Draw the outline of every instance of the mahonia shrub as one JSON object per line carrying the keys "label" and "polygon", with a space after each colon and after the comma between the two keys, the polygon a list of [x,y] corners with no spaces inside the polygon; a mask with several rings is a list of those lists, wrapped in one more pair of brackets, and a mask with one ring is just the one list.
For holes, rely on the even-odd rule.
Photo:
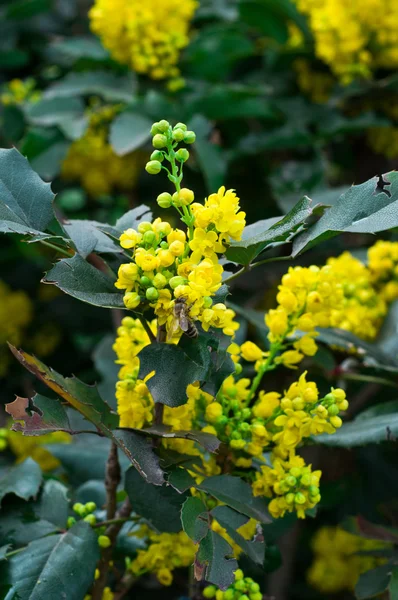
{"label": "mahonia shrub", "polygon": [[[153,151],[145,168],[150,176],[165,176],[169,188],[156,196],[161,216],[154,218],[146,205],[133,208],[112,225],[91,221],[56,221],[52,193],[15,149],[0,153],[0,177],[9,194],[3,208],[2,230],[45,245],[62,256],[42,280],[91,305],[114,310],[117,329],[113,347],[118,372],[115,391],[61,375],[15,345],[20,345],[18,328],[25,325],[23,309],[15,324],[8,315],[8,302],[19,298],[26,311],[27,300],[3,287],[12,353],[51,392],[18,398],[5,409],[14,422],[11,429],[0,430],[0,449],[17,460],[0,480],[0,499],[13,494],[31,516],[26,532],[7,525],[0,569],[0,583],[20,598],[50,597],[53,592],[72,600],[115,600],[134,593],[134,586],[166,587],[183,583],[191,597],[224,600],[262,600],[264,571],[269,571],[278,527],[312,518],[322,506],[324,469],[313,450],[325,446],[349,447],[369,442],[394,442],[397,428],[390,405],[352,422],[342,423],[353,409],[343,376],[347,360],[356,365],[358,379],[367,360],[384,375],[362,379],[382,385],[398,372],[374,342],[390,314],[389,308],[398,297],[398,242],[379,240],[369,248],[366,263],[347,251],[318,265],[290,265],[281,277],[270,308],[249,317],[262,335],[247,335],[242,326],[245,310],[229,301],[230,282],[259,266],[291,256],[277,253],[286,246],[294,256],[343,230],[369,233],[371,221],[376,232],[384,229],[387,221],[377,211],[394,206],[398,179],[393,172],[351,189],[332,208],[314,211],[309,198],[303,198],[285,217],[248,225],[236,191],[222,186],[203,199],[184,184],[184,168],[197,135],[184,124],[160,120],[151,127]],[[308,572],[308,583],[326,594],[356,587],[358,599],[395,589],[397,532],[387,524],[375,524],[358,517],[343,525],[318,528],[313,537],[314,561]],[[316,359],[321,345],[350,357],[318,384]],[[102,111],[91,119],[85,142],[108,121],[108,113]],[[85,479],[90,453],[96,458],[91,482]],[[64,165],[82,161],[72,156],[85,138],[73,145]],[[68,472],[67,465],[77,457],[79,468]],[[64,467],[69,478],[70,496],[62,478]],[[73,479],[86,482],[73,489]],[[75,435],[86,441],[71,443]],[[37,529],[29,526],[37,516]],[[97,147],[104,149],[104,136]]]}

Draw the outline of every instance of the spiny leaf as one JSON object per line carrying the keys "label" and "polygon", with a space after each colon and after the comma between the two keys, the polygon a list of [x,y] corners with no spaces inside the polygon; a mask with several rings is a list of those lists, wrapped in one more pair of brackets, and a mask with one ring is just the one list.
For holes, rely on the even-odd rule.
{"label": "spiny leaf", "polygon": [[74,244],[79,254],[85,259],[91,252],[100,253],[122,253],[123,251],[120,245],[113,240],[101,230],[103,224],[95,221],[83,220],[72,220],[63,222],[63,227],[66,232]]}
{"label": "spiny leaf", "polygon": [[13,494],[25,500],[27,500],[37,495],[39,491],[42,481],[42,475],[41,470],[38,464],[30,458],[28,458],[22,463],[10,469],[0,480],[0,503],[7,494]]}
{"label": "spiny leaf", "polygon": [[208,511],[205,505],[201,499],[196,497],[188,497],[182,506],[181,515],[181,521],[183,529],[188,536],[197,544],[206,536],[210,525],[210,519]]}
{"label": "spiny leaf", "polygon": [[15,401],[6,405],[6,412],[11,415],[14,421],[19,421],[12,426],[12,430],[19,431],[28,436],[35,436],[42,435],[56,431],[64,431],[72,433],[68,417],[66,412],[59,400],[48,398],[37,393],[32,399],[17,396]]}
{"label": "spiny leaf", "polygon": [[245,524],[249,519],[227,506],[218,506],[211,511],[212,515],[222,527],[224,527],[229,535],[233,540],[244,552],[248,556],[257,564],[262,565],[264,561],[265,546],[264,543],[256,540],[246,540],[237,530]]}
{"label": "spiny leaf", "polygon": [[151,442],[142,434],[128,430],[121,429],[114,431],[113,436],[116,442],[133,464],[142,477],[149,483],[159,486],[163,484],[165,480],[163,472],[159,465],[159,458],[154,452]]}
{"label": "spiny leaf", "polygon": [[204,448],[209,452],[213,453],[217,451],[221,443],[216,436],[205,432],[195,431],[173,431],[169,427],[162,425],[157,425],[141,430],[145,433],[155,437],[160,437],[168,439],[186,439],[191,440],[202,446]]}
{"label": "spiny leaf", "polygon": [[194,565],[195,578],[198,580],[204,580],[217,586],[222,590],[226,589],[234,582],[234,573],[238,568],[238,564],[235,558],[233,558],[233,552],[231,546],[216,532],[209,530],[206,536],[201,540],[198,552],[197,552]]}

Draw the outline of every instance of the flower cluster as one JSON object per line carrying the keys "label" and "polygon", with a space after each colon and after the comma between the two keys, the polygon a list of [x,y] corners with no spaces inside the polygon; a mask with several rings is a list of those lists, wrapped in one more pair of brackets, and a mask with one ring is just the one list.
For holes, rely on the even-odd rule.
{"label": "flower cluster", "polygon": [[308,17],[310,26],[314,35],[316,56],[329,66],[332,71],[343,84],[347,84],[355,78],[360,77],[370,77],[376,68],[396,68],[398,64],[398,7],[394,0],[366,0],[362,3],[358,0],[348,3],[341,0],[326,0],[322,2],[318,0],[295,0],[298,9]]}
{"label": "flower cluster", "polygon": [[325,594],[332,594],[347,590],[353,590],[361,574],[385,562],[382,558],[363,553],[383,549],[387,547],[385,543],[373,540],[368,540],[345,531],[341,527],[325,526],[317,531],[312,540],[312,547],[314,554],[314,560],[307,574],[309,584]]}
{"label": "flower cluster", "polygon": [[260,590],[260,585],[251,578],[249,577],[245,577],[242,570],[238,569],[235,573],[235,582],[224,591],[217,589],[215,585],[210,585],[203,589],[203,597],[207,599],[224,600],[262,600],[263,596]]}
{"label": "flower cluster", "polygon": [[166,3],[160,3],[153,0],[147,0],[143,3],[136,0],[96,0],[89,14],[92,31],[100,37],[104,45],[111,53],[114,59],[121,63],[129,65],[136,73],[145,74],[154,79],[176,78],[179,73],[177,66],[181,50],[189,43],[188,33],[190,24],[198,3],[194,0],[187,0],[183,2],[176,0],[170,0]]}
{"label": "flower cluster", "polygon": [[398,298],[398,243],[379,240],[368,251],[368,267],[370,271],[372,282],[378,292],[388,303]]}
{"label": "flower cluster", "polygon": [[[222,303],[213,303],[213,297],[221,286],[223,269],[219,261],[219,255],[223,254],[231,239],[240,240],[245,223],[245,215],[239,208],[239,200],[233,191],[220,188],[217,194],[210,195],[204,205],[194,202],[194,192],[181,186],[183,164],[189,157],[189,152],[184,148],[177,149],[179,142],[194,143],[195,134],[187,130],[186,125],[179,122],[173,129],[166,120],[153,125],[152,131],[155,150],[146,166],[148,173],[157,175],[163,168],[176,187],[176,192],[172,195],[166,192],[159,195],[157,201],[162,208],[175,207],[188,231],[172,227],[169,223],[158,218],[154,222],[141,221],[135,229],[128,229],[120,236],[120,245],[126,250],[131,252],[131,261],[120,266],[116,288],[124,290],[124,303],[129,310],[152,308],[160,326],[164,326],[170,339],[174,336],[179,336],[189,327],[190,321],[199,321],[206,332],[211,327],[222,329],[226,335],[232,335],[239,325],[233,321],[235,314]],[[185,316],[184,320],[177,320],[177,311]],[[165,160],[171,164],[171,171],[162,164]]]}
{"label": "flower cluster", "polygon": [[1,325],[0,332],[0,378],[6,374],[9,362],[9,352],[6,345],[7,341],[17,347],[20,344],[24,330],[33,318],[33,306],[28,296],[22,291],[12,291],[4,282],[0,281],[0,321]]}
{"label": "flower cluster", "polygon": [[41,92],[35,89],[36,87],[36,81],[31,78],[25,79],[27,80],[14,79],[8,82],[2,89],[0,95],[0,102],[4,105],[21,105],[25,103],[34,103],[41,99]]}
{"label": "flower cluster", "polygon": [[173,570],[180,567],[188,567],[193,563],[196,550],[196,546],[186,533],[182,531],[178,533],[162,533],[158,534],[146,527],[142,528],[141,536],[146,535],[148,543],[147,549],[138,549],[136,558],[131,563],[130,568],[134,575],[139,576],[144,573],[150,572],[154,573],[160,583],[165,586],[171,585],[173,578]]}
{"label": "flower cluster", "polygon": [[110,123],[119,110],[119,106],[105,106],[89,111],[88,115],[89,125],[82,137],[72,143],[62,164],[61,176],[66,180],[73,181],[79,181],[84,189],[90,194],[95,197],[111,193],[115,188],[124,191],[132,190],[137,181],[141,166],[140,155],[137,151],[124,156],[116,155],[108,140]]}

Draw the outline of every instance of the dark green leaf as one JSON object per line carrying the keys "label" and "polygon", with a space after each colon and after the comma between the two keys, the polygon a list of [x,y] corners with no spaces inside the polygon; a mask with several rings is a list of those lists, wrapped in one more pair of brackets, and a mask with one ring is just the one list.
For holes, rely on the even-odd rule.
{"label": "dark green leaf", "polygon": [[110,142],[117,155],[122,156],[131,152],[142,146],[150,137],[150,132],[152,124],[151,120],[141,114],[129,112],[122,112],[112,123],[110,133]]}
{"label": "dark green leaf", "polygon": [[164,474],[159,465],[159,458],[154,452],[151,442],[143,434],[121,429],[114,431],[114,438],[116,442],[126,455],[143,478],[149,483],[160,487],[164,482]]}
{"label": "dark green leaf", "polygon": [[53,98],[51,99],[43,99],[36,103],[31,104],[27,107],[26,112],[27,117],[30,122],[35,125],[52,126],[68,123],[73,123],[73,121],[84,116],[84,104],[82,100],[78,98]]}
{"label": "dark green leaf", "polygon": [[210,119],[221,120],[251,118],[260,118],[272,122],[280,119],[279,114],[263,90],[247,88],[244,86],[220,85],[214,85],[204,90],[198,97],[193,99],[190,108],[193,114],[201,114]]}
{"label": "dark green leaf", "polygon": [[221,443],[216,436],[205,432],[197,431],[186,431],[180,430],[174,431],[170,428],[163,425],[155,425],[148,428],[140,430],[152,436],[165,438],[168,439],[187,439],[195,442],[203,447],[209,452],[215,453]]}
{"label": "dark green leaf", "polygon": [[30,160],[30,162],[32,167],[44,180],[49,181],[59,175],[62,162],[66,156],[71,143],[67,140],[63,140],[53,144],[47,149]]}
{"label": "dark green leaf", "polygon": [[390,599],[391,600],[398,600],[398,569],[395,565],[392,570],[391,578],[389,587]]}
{"label": "dark green leaf", "polygon": [[238,568],[238,564],[235,558],[233,558],[233,552],[230,546],[220,535],[210,529],[205,538],[201,540],[194,564],[195,576],[197,580],[204,580],[217,586],[222,590],[226,589],[234,582],[234,573]]}
{"label": "dark green leaf", "polygon": [[42,475],[40,467],[35,461],[29,458],[22,463],[10,469],[0,480],[0,505],[1,502],[7,494],[13,494],[25,500],[27,500],[37,495],[39,491],[42,481]]}
{"label": "dark green leaf", "polygon": [[257,564],[262,565],[264,561],[264,555],[265,547],[264,543],[254,540],[253,541],[247,540],[236,531],[248,521],[248,518],[239,513],[227,506],[218,506],[210,512],[220,525],[225,528],[228,534],[233,540],[244,552],[251,559]]}
{"label": "dark green leaf", "polygon": [[61,529],[64,529],[67,521],[69,509],[68,489],[63,484],[58,481],[53,479],[50,479],[45,482],[37,504],[37,513],[40,518],[54,524]]}
{"label": "dark green leaf", "polygon": [[3,109],[2,119],[4,124],[2,133],[8,142],[14,143],[18,142],[22,136],[24,132],[25,126],[25,122],[23,113],[20,107],[11,105],[7,105]]}
{"label": "dark green leaf", "polygon": [[25,436],[37,436],[42,435],[56,431],[72,432],[66,411],[58,399],[51,399],[37,393],[32,399],[17,397],[15,401],[6,405],[6,412],[11,415],[14,421],[13,430],[22,432]]}
{"label": "dark green leaf", "polygon": [[114,286],[115,278],[106,275],[84,260],[80,255],[76,254],[73,258],[63,259],[58,262],[48,271],[43,279],[43,283],[50,283],[54,284],[66,293],[86,303],[105,308],[125,308],[123,301],[123,295]]}
{"label": "dark green leaf", "polygon": [[100,253],[122,253],[123,251],[120,245],[113,240],[101,230],[103,224],[95,221],[83,220],[77,220],[63,221],[63,227],[66,232],[73,242],[79,254],[85,259],[91,252]]}
{"label": "dark green leaf", "polygon": [[97,71],[69,72],[63,79],[49,87],[45,94],[46,99],[92,95],[97,95],[109,102],[131,102],[135,89],[136,82],[131,73],[129,76],[118,76],[109,71]]}
{"label": "dark green leaf", "polygon": [[180,518],[181,508],[188,495],[178,493],[174,488],[168,485],[153,485],[144,480],[135,468],[130,468],[127,472],[125,478],[125,489],[129,497],[135,512],[148,521],[151,526],[161,532],[173,532],[178,533],[181,529],[181,522]]}
{"label": "dark green leaf", "polygon": [[392,568],[391,564],[386,564],[366,572],[361,575],[355,589],[355,597],[359,600],[364,600],[368,598],[372,598],[377,597],[381,594],[388,588],[390,581]]}
{"label": "dark green leaf", "polygon": [[[2,509],[0,513],[0,538],[3,542],[11,544],[14,547],[20,547],[40,538],[50,534],[59,532],[59,527],[53,523],[44,518],[40,518],[37,508],[37,504],[16,499],[11,503],[7,503]],[[65,522],[62,527],[65,528]]]}
{"label": "dark green leaf", "polygon": [[94,578],[94,573],[99,555],[99,549],[96,532],[86,523],[81,521],[73,526],[68,532],[62,535],[54,535],[40,539],[31,543],[26,550],[12,557],[8,561],[1,564],[0,571],[0,581],[12,585],[14,597],[23,600],[38,600],[54,598],[66,598],[70,600],[82,600]]}
{"label": "dark green leaf", "polygon": [[6,557],[6,555],[10,548],[10,545],[5,545],[1,547],[0,548],[0,561],[4,560]]}
{"label": "dark green leaf", "polygon": [[343,194],[333,206],[326,210],[323,216],[310,228],[296,237],[293,246],[293,257],[315,245],[333,237],[343,232],[358,233],[375,233],[387,230],[398,226],[398,173],[391,172],[380,177],[375,177],[365,183],[351,187],[347,192]]}
{"label": "dark green leaf", "polygon": [[155,402],[161,403],[171,407],[181,406],[187,402],[186,386],[197,381],[202,381],[206,373],[204,366],[193,361],[188,356],[182,349],[177,346],[168,344],[156,343],[146,347],[139,353],[140,365],[140,378],[144,378],[153,371],[156,373],[146,382]]}
{"label": "dark green leaf", "polygon": [[168,483],[181,493],[187,491],[190,487],[195,487],[196,483],[194,478],[183,468],[177,468],[172,470],[168,478]]}
{"label": "dark green leaf", "polygon": [[95,349],[92,358],[96,369],[101,376],[101,380],[98,387],[101,397],[113,408],[115,408],[116,399],[115,398],[115,391],[116,383],[118,380],[118,374],[121,366],[115,363],[115,352],[113,349],[113,345],[115,340],[114,335],[110,334],[105,337],[102,340]]}
{"label": "dark green leaf", "polygon": [[105,61],[110,57],[108,52],[101,43],[99,39],[93,36],[91,37],[85,37],[73,36],[73,37],[58,41],[52,44],[51,49],[74,61],[76,61],[82,58],[90,59],[96,61]]}
{"label": "dark green leaf", "polygon": [[289,0],[279,0],[277,3],[272,0],[240,0],[239,5],[240,18],[246,23],[268,37],[275,38],[279,43],[284,43],[287,38],[287,24],[292,21],[300,28],[307,40],[311,40],[311,33],[306,18],[297,8],[295,3]]}
{"label": "dark green leaf", "polygon": [[285,217],[275,222],[274,218],[258,222],[245,228],[241,242],[233,242],[226,252],[227,258],[240,264],[247,265],[269,245],[278,242],[290,240],[300,227],[301,229],[312,213],[311,200],[304,196]]}
{"label": "dark green leaf", "polygon": [[182,507],[181,514],[181,521],[183,529],[188,536],[197,544],[205,537],[209,529],[210,521],[208,512],[206,507],[200,498],[194,497],[187,498]]}
{"label": "dark green leaf", "polygon": [[118,237],[124,231],[129,228],[136,229],[142,220],[147,221],[152,221],[152,213],[149,207],[143,204],[132,209],[125,213],[122,217],[118,219],[114,227],[114,228],[118,233]]}
{"label": "dark green leaf", "polygon": [[195,131],[196,137],[195,150],[199,165],[205,178],[208,192],[211,193],[216,192],[223,184],[225,180],[227,165],[225,157],[222,152],[221,148],[216,145],[209,140],[209,136],[213,129],[211,123],[204,117],[200,115],[195,115],[190,121],[190,128]]}
{"label": "dark green leaf", "polygon": [[227,505],[239,512],[263,523],[269,523],[271,520],[267,508],[267,504],[263,497],[254,497],[250,485],[238,477],[227,475],[218,475],[205,479],[197,488],[208,493]]}
{"label": "dark green leaf", "polygon": [[39,235],[45,231],[54,216],[52,204],[54,196],[49,185],[43,182],[40,178],[31,168],[27,160],[15,149],[8,150],[0,149],[0,232],[9,233],[32,234]]}
{"label": "dark green leaf", "polygon": [[15,0],[6,8],[6,16],[11,19],[27,19],[40,13],[51,10],[52,4],[51,0]]}

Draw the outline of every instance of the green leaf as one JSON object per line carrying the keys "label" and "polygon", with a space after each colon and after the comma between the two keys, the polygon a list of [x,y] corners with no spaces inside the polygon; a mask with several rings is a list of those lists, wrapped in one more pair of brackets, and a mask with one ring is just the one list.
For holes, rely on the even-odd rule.
{"label": "green leaf", "polygon": [[46,366],[43,362],[21,350],[21,352],[11,346],[11,350],[16,358],[23,366],[68,403],[72,407],[76,410],[97,427],[99,431],[108,436],[110,435],[110,430],[116,427],[118,423],[118,416],[100,396],[96,387],[87,385],[75,377],[70,378],[66,378],[52,369]]}
{"label": "green leaf", "polygon": [[165,481],[163,472],[159,465],[159,458],[154,452],[151,442],[144,434],[135,432],[131,430],[125,430],[122,429],[114,431],[113,435],[116,442],[126,455],[143,478],[150,484],[158,486],[162,485]]}
{"label": "green leaf", "polygon": [[218,475],[206,479],[197,487],[202,491],[206,492],[237,511],[247,516],[255,519],[263,523],[269,523],[271,520],[267,508],[267,504],[264,498],[253,496],[251,486],[240,478],[229,475]]}
{"label": "green leaf", "polygon": [[77,220],[63,221],[63,228],[73,242],[76,249],[81,256],[85,259],[91,252],[100,253],[123,253],[122,247],[102,231],[103,224],[95,221],[83,220]]}
{"label": "green leaf", "polygon": [[187,439],[195,442],[200,445],[209,452],[214,453],[219,447],[221,443],[215,435],[199,431],[187,431],[181,430],[173,431],[171,428],[164,425],[153,425],[153,426],[140,430],[149,435],[156,437],[160,437],[168,439]]}
{"label": "green leaf", "polygon": [[390,402],[391,410],[388,414],[384,405],[382,414],[377,415],[373,406],[368,415],[366,410],[352,421],[344,424],[333,435],[323,434],[313,440],[327,446],[352,447],[373,443],[377,443],[393,439],[398,433],[398,415],[395,402]]}
{"label": "green leaf", "polygon": [[73,258],[63,259],[56,263],[46,274],[42,281],[45,283],[52,283],[68,294],[86,303],[105,308],[125,308],[123,301],[123,295],[115,288],[114,283],[117,279],[106,275],[83,259],[80,255],[76,254]]}
{"label": "green leaf", "polygon": [[84,102],[79,98],[54,98],[48,99],[44,98],[38,102],[28,105],[26,109],[26,115],[29,121],[34,125],[51,126],[67,125],[72,124],[75,120],[84,116]]}
{"label": "green leaf", "polygon": [[125,475],[125,489],[130,499],[135,512],[148,521],[150,525],[160,532],[171,532],[178,533],[181,529],[181,522],[180,518],[181,508],[188,495],[178,493],[174,488],[168,485],[164,485],[160,486],[147,483],[140,475],[135,468],[130,468]]}
{"label": "green leaf", "polygon": [[38,600],[54,598],[66,598],[70,600],[81,600],[94,580],[94,573],[99,555],[99,549],[96,532],[86,523],[81,521],[73,526],[68,532],[62,535],[54,535],[40,539],[31,543],[26,550],[10,558],[7,562],[3,562],[0,567],[0,581],[12,585],[13,597],[23,600]]}
{"label": "green leaf", "polygon": [[268,246],[277,242],[290,241],[299,228],[302,228],[305,223],[312,213],[311,200],[305,197],[300,200],[286,216],[279,220],[275,221],[275,218],[260,221],[245,228],[241,242],[233,242],[226,252],[226,257],[230,260],[243,265],[247,265],[263,251]]}
{"label": "green leaf", "polygon": [[196,486],[196,482],[192,475],[183,468],[174,468],[170,473],[168,479],[168,483],[181,493],[186,491],[190,488]]}
{"label": "green leaf", "polygon": [[7,552],[9,551],[10,547],[10,545],[8,544],[1,547],[0,548],[0,561],[5,560]]}
{"label": "green leaf", "polygon": [[17,396],[15,401],[6,405],[6,412],[16,421],[12,427],[12,431],[19,431],[28,436],[37,436],[42,435],[56,431],[61,431],[72,432],[67,413],[61,403],[56,399],[51,399],[39,394],[37,394],[30,399]]}
{"label": "green leaf", "polygon": [[208,511],[205,505],[200,498],[194,497],[187,498],[182,507],[181,514],[181,521],[183,529],[188,536],[197,544],[207,535],[210,525],[210,521]]}
{"label": "green leaf", "polygon": [[151,221],[153,217],[150,208],[143,204],[139,206],[130,210],[117,220],[113,228],[116,233],[116,237],[120,237],[120,234],[124,231],[129,228],[137,229],[138,225],[142,220],[147,221]]}
{"label": "green leaf", "polygon": [[359,600],[364,600],[368,598],[373,598],[377,597],[381,594],[388,588],[390,581],[392,568],[391,564],[386,564],[366,572],[361,575],[355,588],[355,597]]}
{"label": "green leaf", "polygon": [[[37,503],[28,502],[16,499],[13,499],[12,506],[9,502],[3,507],[0,513],[0,538],[3,542],[11,544],[14,547],[21,547],[26,545],[33,541],[50,534],[59,533],[59,527],[48,520],[39,516],[37,508]],[[62,527],[65,528],[65,522]]]}
{"label": "green leaf", "polygon": [[144,378],[154,370],[156,374],[150,378],[146,383],[156,404],[159,403],[172,407],[181,406],[187,402],[186,387],[193,382],[203,380],[206,373],[204,366],[195,362],[180,348],[174,345],[159,343],[155,343],[146,347],[139,353],[140,365],[140,378]]}
{"label": "green leaf", "polygon": [[393,567],[391,577],[389,588],[390,598],[390,600],[398,600],[398,569],[397,567]]}
{"label": "green leaf", "polygon": [[150,137],[150,132],[152,124],[151,120],[147,117],[140,114],[126,111],[122,113],[113,120],[110,130],[110,142],[116,154],[120,156],[124,156],[142,146]]}
{"label": "green leaf", "polygon": [[4,106],[2,114],[2,134],[8,142],[15,143],[19,141],[23,134],[26,126],[23,113],[20,107],[12,105],[7,105],[9,106]]}
{"label": "green leaf", "polygon": [[42,475],[40,467],[35,461],[29,458],[22,463],[10,469],[0,480],[0,505],[1,502],[7,494],[13,494],[25,500],[27,500],[37,495],[39,491],[42,481]]}
{"label": "green leaf", "polygon": [[311,39],[311,34],[306,19],[303,14],[298,11],[294,2],[287,0],[278,0],[278,3],[271,0],[240,0],[239,5],[239,11],[240,19],[245,23],[254,28],[264,35],[275,39],[279,43],[284,44],[288,38],[288,23],[292,21],[300,28],[307,40]]}
{"label": "green leaf", "polygon": [[69,59],[73,62],[83,58],[101,62],[109,59],[109,54],[108,52],[101,43],[99,39],[93,36],[76,36],[64,39],[51,44],[51,50],[55,51],[60,54]]}
{"label": "green leaf", "polygon": [[352,233],[375,233],[388,230],[398,226],[398,173],[390,172],[380,177],[374,177],[365,183],[351,187],[347,192],[343,194],[333,206],[326,210],[322,217],[310,228],[296,237],[293,246],[293,256],[296,256],[306,250],[343,232]]}
{"label": "green leaf", "polygon": [[33,234],[38,235],[45,231],[54,216],[52,204],[54,197],[49,184],[44,183],[40,178],[31,168],[27,160],[15,149],[8,150],[0,149],[0,232],[7,233]]}
{"label": "green leaf", "polygon": [[280,117],[278,112],[263,90],[255,88],[254,89],[244,86],[228,84],[207,86],[197,97],[192,99],[190,107],[192,114],[201,114],[209,119],[222,121],[230,119],[259,118],[271,122],[279,121]]}
{"label": "green leaf", "polygon": [[40,518],[54,524],[61,529],[65,529],[65,525],[68,517],[69,509],[68,489],[60,482],[54,479],[50,479],[45,482],[37,504],[37,513]]}
{"label": "green leaf", "polygon": [[214,517],[221,526],[225,528],[228,534],[233,540],[244,552],[251,559],[257,564],[262,565],[264,561],[265,546],[264,543],[254,540],[253,541],[247,540],[236,531],[248,521],[248,518],[239,513],[227,506],[218,506],[211,511],[212,516]]}
{"label": "green leaf", "polygon": [[201,115],[195,115],[189,122],[190,127],[196,134],[195,151],[199,165],[203,173],[205,179],[208,192],[211,193],[215,192],[224,184],[227,168],[227,162],[221,148],[209,140],[209,136],[213,129],[212,125],[206,118]]}
{"label": "green leaf", "polygon": [[136,81],[132,73],[127,76],[119,76],[109,71],[104,71],[96,70],[94,71],[70,72],[63,79],[49,87],[44,95],[45,99],[62,98],[67,98],[79,96],[97,95],[109,102],[131,102],[136,86]]}
{"label": "green leaf", "polygon": [[234,582],[234,573],[238,568],[238,564],[235,558],[233,558],[233,552],[230,546],[220,535],[210,529],[205,538],[201,540],[198,552],[197,551],[194,566],[196,580],[204,580],[217,586],[222,590],[226,589]]}
{"label": "green leaf", "polygon": [[115,338],[113,334],[109,334],[103,338],[99,344],[96,347],[92,356],[95,368],[101,376],[101,380],[98,387],[101,397],[105,399],[112,408],[116,408],[115,389],[118,378],[118,374],[121,366],[115,363],[115,352],[113,349]]}
{"label": "green leaf", "polygon": [[61,165],[66,156],[71,143],[66,140],[62,140],[53,144],[46,150],[31,159],[30,163],[33,169],[46,181],[50,181],[59,175],[61,169]]}

